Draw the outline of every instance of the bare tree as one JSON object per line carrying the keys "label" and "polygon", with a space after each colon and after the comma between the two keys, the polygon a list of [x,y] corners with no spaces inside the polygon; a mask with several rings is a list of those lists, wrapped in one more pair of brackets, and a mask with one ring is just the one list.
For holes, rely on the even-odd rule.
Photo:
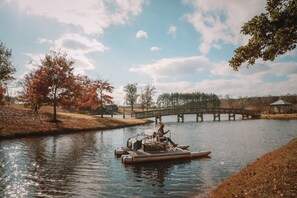
{"label": "bare tree", "polygon": [[152,105],[153,101],[153,97],[155,93],[156,88],[153,85],[149,84],[147,85],[146,85],[142,91],[141,95],[141,99],[140,103],[144,106],[145,106],[148,111],[148,108]]}
{"label": "bare tree", "polygon": [[131,107],[131,111],[133,111],[134,104],[136,103],[138,97],[137,90],[137,83],[130,84],[128,83],[124,88],[125,93],[126,91],[125,99],[126,103],[130,105]]}

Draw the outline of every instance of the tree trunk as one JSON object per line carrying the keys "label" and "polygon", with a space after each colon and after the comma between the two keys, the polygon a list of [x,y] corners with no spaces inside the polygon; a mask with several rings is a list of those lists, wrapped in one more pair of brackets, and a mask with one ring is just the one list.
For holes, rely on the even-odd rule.
{"label": "tree trunk", "polygon": [[101,111],[101,118],[103,118],[103,109],[104,111],[103,106],[103,102],[102,91],[101,94],[100,98],[101,98],[100,102],[101,108],[100,107]]}
{"label": "tree trunk", "polygon": [[58,122],[57,117],[57,112],[56,108],[57,104],[56,97],[56,90],[55,88],[54,97],[53,105],[54,107],[53,122]]}
{"label": "tree trunk", "polygon": [[57,122],[58,120],[57,121],[57,117],[56,113],[57,115],[56,110],[56,102],[54,102],[54,111],[53,118],[53,122]]}

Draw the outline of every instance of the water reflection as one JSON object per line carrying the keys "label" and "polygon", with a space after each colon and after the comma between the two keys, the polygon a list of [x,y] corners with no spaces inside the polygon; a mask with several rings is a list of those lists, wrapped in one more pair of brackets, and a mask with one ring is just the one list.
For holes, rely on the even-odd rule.
{"label": "water reflection", "polygon": [[153,186],[163,187],[165,184],[165,178],[166,178],[171,174],[171,170],[173,169],[175,165],[180,165],[184,166],[186,164],[192,162],[189,160],[174,160],[172,161],[161,161],[157,163],[156,162],[152,162],[145,164],[137,164],[133,166],[131,166],[133,173],[134,173],[135,181],[140,182],[144,181],[143,180],[143,179],[147,180],[146,182],[151,184]]}
{"label": "water reflection", "polygon": [[223,179],[227,177],[265,153],[286,143],[297,135],[297,121],[264,121],[266,120],[208,122],[198,123],[194,122],[176,123],[176,116],[171,121],[167,118],[166,127],[172,131],[172,138],[181,144],[189,144],[192,151],[205,150],[211,150],[213,156],[209,159],[168,161],[155,163],[141,164],[130,166],[121,164],[120,159],[114,157],[114,149],[125,144],[128,138],[148,128],[156,128],[154,124],[107,131],[92,132],[67,135],[18,139],[0,141],[0,197],[113,197],[136,197],[140,196],[151,197],[187,197],[206,191]]}

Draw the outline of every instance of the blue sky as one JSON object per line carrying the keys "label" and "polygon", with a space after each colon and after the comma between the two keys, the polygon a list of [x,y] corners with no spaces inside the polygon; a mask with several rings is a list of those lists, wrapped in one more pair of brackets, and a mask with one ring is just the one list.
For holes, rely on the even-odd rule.
{"label": "blue sky", "polygon": [[[297,86],[297,50],[292,51],[278,58],[273,62],[264,62],[260,60],[253,66],[244,66],[237,72],[233,71],[227,62],[233,55],[234,49],[247,42],[248,37],[240,34],[240,27],[255,15],[264,11],[266,0],[251,0],[247,1],[235,0],[183,0],[81,0],[0,0],[0,39],[13,53],[13,63],[17,69],[16,77],[20,79],[24,74],[32,69],[32,65],[28,64],[30,60],[38,62],[41,58],[51,50],[60,49],[67,52],[70,58],[75,59],[75,73],[84,74],[93,79],[101,78],[110,82],[115,88],[113,94],[115,103],[123,105],[123,86],[129,83],[138,83],[139,93],[145,85],[150,84],[156,86],[156,97],[163,92],[198,92],[214,93],[223,97],[227,95],[234,97],[296,94]],[[18,88],[10,88],[12,92]]]}

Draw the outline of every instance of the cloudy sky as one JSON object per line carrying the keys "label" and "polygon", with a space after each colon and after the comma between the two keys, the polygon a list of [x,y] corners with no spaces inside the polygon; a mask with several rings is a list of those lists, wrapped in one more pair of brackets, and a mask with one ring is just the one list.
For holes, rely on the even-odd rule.
{"label": "cloudy sky", "polygon": [[17,69],[16,77],[20,78],[32,68],[28,61],[37,61],[52,50],[61,50],[66,51],[70,58],[75,59],[75,72],[86,75],[93,79],[101,79],[108,80],[115,88],[113,95],[116,104],[123,104],[123,86],[129,83],[138,83],[139,93],[144,85],[151,84],[156,87],[157,95],[167,92],[198,92],[213,93],[223,96],[228,95],[234,98],[241,96],[255,96],[297,94],[297,50],[292,51],[278,58],[273,62],[258,61],[256,65],[248,67],[244,66],[238,71],[233,71],[227,62],[233,55],[234,49],[247,42],[248,38],[240,34],[240,27],[255,15],[264,11],[266,0],[251,0],[247,1],[235,0],[109,0],[0,0],[0,39],[13,53],[13,63]]}

